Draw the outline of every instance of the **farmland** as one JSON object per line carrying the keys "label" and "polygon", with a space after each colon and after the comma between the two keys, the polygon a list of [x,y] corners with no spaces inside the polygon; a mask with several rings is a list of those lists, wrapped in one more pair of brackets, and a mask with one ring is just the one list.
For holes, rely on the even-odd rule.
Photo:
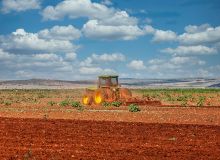
{"label": "farmland", "polygon": [[187,159],[217,159],[219,153],[220,109],[220,89],[136,89],[132,90],[134,96],[141,97],[152,100],[160,100],[163,106],[139,106],[140,111],[135,113],[129,111],[128,106],[83,106],[79,103],[84,89],[65,89],[44,90],[34,89],[26,90],[15,89],[11,90],[1,90],[0,95],[0,144],[1,148],[0,155],[0,159],[102,159]]}

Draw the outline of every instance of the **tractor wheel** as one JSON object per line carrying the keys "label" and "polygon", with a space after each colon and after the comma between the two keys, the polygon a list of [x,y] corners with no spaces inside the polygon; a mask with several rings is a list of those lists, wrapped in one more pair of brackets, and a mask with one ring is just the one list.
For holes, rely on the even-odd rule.
{"label": "tractor wheel", "polygon": [[85,105],[91,105],[92,103],[92,96],[90,95],[85,94],[82,99],[82,103]]}
{"label": "tractor wheel", "polygon": [[96,90],[93,96],[95,104],[99,105],[106,101],[107,99],[107,95],[104,89],[99,89],[97,90]]}
{"label": "tractor wheel", "polygon": [[120,88],[119,91],[120,99],[128,99],[132,97],[132,94],[130,90],[126,88]]}

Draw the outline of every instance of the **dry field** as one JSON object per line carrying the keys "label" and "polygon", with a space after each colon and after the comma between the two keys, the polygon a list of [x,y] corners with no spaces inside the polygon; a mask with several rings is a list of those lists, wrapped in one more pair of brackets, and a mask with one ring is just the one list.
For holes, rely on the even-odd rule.
{"label": "dry field", "polygon": [[162,100],[162,106],[139,106],[140,112],[129,112],[128,106],[122,106],[118,107],[110,106],[83,106],[76,102],[80,101],[83,90],[79,89],[73,90],[0,90],[0,159],[86,159],[219,159],[220,149],[220,90],[214,89],[191,89],[183,90],[177,89],[167,90],[132,90],[133,95],[154,100]]}

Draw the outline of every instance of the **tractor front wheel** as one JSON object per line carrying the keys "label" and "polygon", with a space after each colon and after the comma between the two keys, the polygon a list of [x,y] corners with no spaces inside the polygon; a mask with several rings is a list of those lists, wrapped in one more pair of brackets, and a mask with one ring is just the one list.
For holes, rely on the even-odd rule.
{"label": "tractor front wheel", "polygon": [[90,95],[84,95],[82,99],[82,103],[85,105],[91,105],[92,103],[92,96]]}

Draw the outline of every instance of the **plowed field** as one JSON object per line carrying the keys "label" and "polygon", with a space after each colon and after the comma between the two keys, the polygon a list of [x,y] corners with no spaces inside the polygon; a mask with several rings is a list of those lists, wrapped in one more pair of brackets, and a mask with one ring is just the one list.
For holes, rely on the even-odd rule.
{"label": "plowed field", "polygon": [[174,159],[219,159],[220,151],[220,126],[211,125],[175,124],[159,124],[132,122],[115,122],[93,121],[46,119],[0,118],[0,159],[45,159],[43,160],[49,159],[53,160],[64,159],[66,160],[71,159],[126,159]]}
{"label": "plowed field", "polygon": [[160,100],[163,105],[155,106],[147,105],[139,106],[141,112],[129,112],[128,106],[122,106],[118,107],[110,106],[106,107],[102,106],[88,106],[74,107],[73,103],[81,100],[83,90],[0,90],[0,160],[50,160],[89,159],[93,160],[100,159],[111,159],[131,160],[154,159],[158,160],[169,159],[195,159],[204,160],[211,159],[215,160],[220,158],[220,90],[193,90],[142,90],[134,92],[137,96],[155,100]]}

